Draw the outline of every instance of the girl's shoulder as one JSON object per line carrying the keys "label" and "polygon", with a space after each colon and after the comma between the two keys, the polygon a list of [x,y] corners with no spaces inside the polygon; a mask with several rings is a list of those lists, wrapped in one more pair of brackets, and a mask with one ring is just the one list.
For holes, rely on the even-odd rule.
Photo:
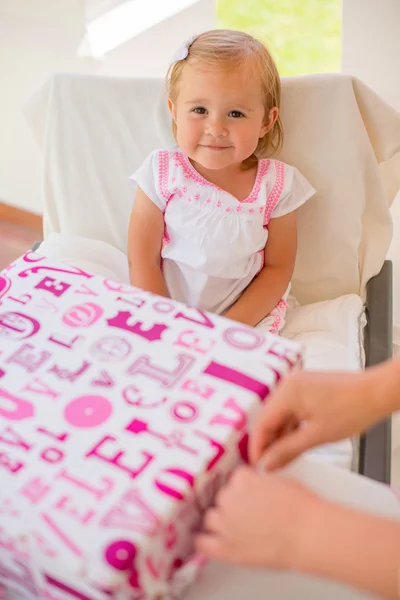
{"label": "girl's shoulder", "polygon": [[259,170],[265,183],[267,184],[267,187],[275,186],[279,187],[282,192],[290,193],[291,189],[299,184],[312,187],[311,185],[303,174],[295,166],[273,158],[267,158],[265,159],[260,159]]}
{"label": "girl's shoulder", "polygon": [[264,178],[272,180],[278,179],[282,179],[287,181],[292,180],[295,169],[296,168],[291,165],[282,161],[272,158],[265,158],[259,160],[259,170],[262,171]]}
{"label": "girl's shoulder", "polygon": [[265,173],[263,181],[264,181],[267,194],[267,210],[270,218],[281,216],[296,210],[315,194],[316,191],[308,179],[294,166],[279,160],[270,158],[272,159],[260,159],[261,167]]}
{"label": "girl's shoulder", "polygon": [[147,156],[145,160],[146,161],[154,160],[167,159],[172,161],[176,155],[183,155],[183,154],[179,147],[175,146],[175,147],[162,148],[158,148],[151,151]]}
{"label": "girl's shoulder", "polygon": [[169,173],[170,175],[177,169],[186,167],[188,161],[186,156],[179,147],[175,146],[176,147],[160,148],[154,150],[149,153],[143,163],[145,165],[152,171],[154,176],[158,176]]}

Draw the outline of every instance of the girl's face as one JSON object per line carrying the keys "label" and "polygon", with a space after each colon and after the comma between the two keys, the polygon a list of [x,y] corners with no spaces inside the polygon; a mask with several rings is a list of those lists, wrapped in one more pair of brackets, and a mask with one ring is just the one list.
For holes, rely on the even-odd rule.
{"label": "girl's face", "polygon": [[259,139],[265,135],[273,125],[278,115],[278,108],[273,108],[266,116],[262,95],[261,83],[257,77],[246,76],[243,70],[237,69],[226,72],[220,71],[202,70],[198,66],[186,64],[179,83],[179,93],[175,104],[169,98],[169,107],[177,128],[177,142],[184,153],[195,162],[207,169],[223,169],[233,165],[239,165],[255,152]]}

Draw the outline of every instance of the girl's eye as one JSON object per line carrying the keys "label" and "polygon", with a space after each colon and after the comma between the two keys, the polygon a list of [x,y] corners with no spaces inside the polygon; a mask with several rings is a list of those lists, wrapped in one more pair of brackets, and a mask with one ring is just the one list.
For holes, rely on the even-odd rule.
{"label": "girl's eye", "polygon": [[203,107],[197,107],[193,109],[193,112],[197,114],[204,114],[206,113],[206,109]]}
{"label": "girl's eye", "polygon": [[235,118],[240,118],[245,116],[241,111],[233,110],[234,111],[230,111],[229,116]]}

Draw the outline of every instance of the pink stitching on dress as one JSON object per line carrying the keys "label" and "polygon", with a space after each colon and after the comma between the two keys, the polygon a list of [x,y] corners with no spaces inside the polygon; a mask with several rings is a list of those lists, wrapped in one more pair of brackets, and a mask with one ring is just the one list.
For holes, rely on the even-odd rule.
{"label": "pink stitching on dress", "polygon": [[164,222],[164,231],[162,239],[162,250],[166,246],[171,242],[171,238],[168,232],[166,224]]}
{"label": "pink stitching on dress", "polygon": [[[185,178],[190,179],[194,181],[203,187],[207,186],[220,191],[224,191],[217,185],[207,180],[197,172],[186,155],[179,151],[174,151],[174,162],[176,167],[180,167],[183,171]],[[261,159],[258,163],[256,178],[250,195],[241,202],[244,203],[254,203],[258,198],[260,191],[262,179],[265,176],[269,169],[271,161],[268,159]],[[181,189],[187,190],[186,187]]]}
{"label": "pink stitching on dress", "polygon": [[265,249],[261,249],[263,250],[258,251],[258,255],[259,253],[261,256],[261,264],[260,268],[256,274],[256,276],[261,272],[264,267],[265,263]]}
{"label": "pink stitching on dress", "polygon": [[250,203],[255,202],[258,198],[260,192],[261,184],[263,178],[267,173],[269,169],[271,161],[268,159],[260,159],[258,165],[255,183],[253,189],[248,198],[242,201],[242,202],[246,203]]}
{"label": "pink stitching on dress", "polygon": [[275,316],[274,314],[274,319],[270,332],[274,334],[278,333],[281,328],[284,315],[288,307],[288,303],[282,298],[278,303],[275,308],[274,311],[276,311]]}
{"label": "pink stitching on dress", "polygon": [[281,196],[282,192],[284,188],[285,178],[285,164],[277,160],[275,163],[276,172],[276,176],[274,184],[271,191],[268,196],[265,208],[265,211],[263,227],[266,228],[271,218],[271,216]]}
{"label": "pink stitching on dress", "polygon": [[159,151],[159,188],[162,195],[167,202],[169,201],[170,195],[168,191],[169,163],[169,151]]}
{"label": "pink stitching on dress", "polygon": [[[171,196],[168,190],[169,166],[169,151],[159,151],[159,188],[162,195],[165,199],[166,203],[164,211],[164,215],[169,203]],[[171,242],[171,238],[168,232],[164,216],[164,231],[162,239],[162,250]]]}
{"label": "pink stitching on dress", "polygon": [[198,173],[190,162],[187,156],[180,152],[176,151],[174,154],[174,158],[175,166],[183,168],[182,169],[185,177],[194,181],[202,186],[207,186],[219,189],[215,184],[209,182]]}

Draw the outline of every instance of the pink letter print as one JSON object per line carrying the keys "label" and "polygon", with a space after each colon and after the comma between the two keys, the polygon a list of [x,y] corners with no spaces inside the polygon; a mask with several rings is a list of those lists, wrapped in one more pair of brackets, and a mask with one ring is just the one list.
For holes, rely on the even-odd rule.
{"label": "pink letter print", "polygon": [[112,405],[107,399],[101,396],[89,395],[79,397],[71,401],[66,407],[64,413],[65,420],[70,424],[79,428],[91,428],[99,426],[108,420],[112,412]]}
{"label": "pink letter print", "polygon": [[100,306],[90,302],[89,302],[72,307],[66,312],[62,319],[64,323],[70,327],[88,327],[94,324],[103,314],[103,310]]}

